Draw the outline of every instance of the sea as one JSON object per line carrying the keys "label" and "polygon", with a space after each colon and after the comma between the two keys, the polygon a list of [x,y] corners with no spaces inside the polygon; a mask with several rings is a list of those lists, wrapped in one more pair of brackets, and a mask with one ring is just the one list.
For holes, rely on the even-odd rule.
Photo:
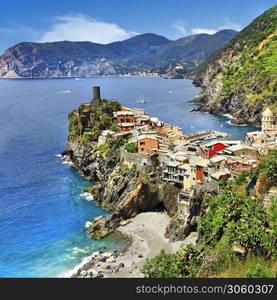
{"label": "sea", "polygon": [[[246,132],[256,130],[253,126],[231,126],[229,116],[218,116],[200,112],[191,112],[195,105],[186,103],[199,93],[200,89],[193,86],[190,80],[174,80],[157,77],[100,77],[102,78],[38,79],[0,79],[0,277],[67,277],[75,267],[95,251],[104,247],[108,250],[123,248],[126,242],[116,235],[112,235],[100,241],[90,240],[85,229],[87,222],[100,215],[109,215],[110,213],[97,206],[92,199],[82,192],[93,183],[85,180],[82,175],[72,168],[69,162],[62,160],[59,154],[66,148],[68,114],[81,103],[89,101],[92,96],[92,86],[101,86],[101,97],[120,101],[124,106],[144,108],[152,116],[181,127],[184,133],[212,129],[227,132],[231,139],[244,139]],[[137,104],[137,99],[145,99],[145,104]]]}

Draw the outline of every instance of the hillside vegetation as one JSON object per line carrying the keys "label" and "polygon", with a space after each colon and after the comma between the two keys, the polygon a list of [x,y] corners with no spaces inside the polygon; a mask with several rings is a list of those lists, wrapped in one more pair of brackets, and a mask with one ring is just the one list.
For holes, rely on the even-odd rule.
{"label": "hillside vegetation", "polygon": [[203,91],[198,100],[204,104],[201,109],[216,113],[230,113],[237,118],[238,123],[251,123],[256,125],[260,125],[260,114],[264,107],[268,106],[277,112],[277,46],[277,6],[274,6],[257,18],[248,26],[244,29],[222,49],[213,55],[206,63],[199,66],[195,72],[195,76],[202,81]]}
{"label": "hillside vegetation", "polygon": [[[6,50],[4,54],[0,57],[0,77],[18,76],[25,77],[77,76],[116,75],[130,72],[147,71],[154,71],[162,73],[168,71],[168,65],[170,70],[178,72],[182,75],[193,69],[200,63],[204,61],[209,55],[222,46],[238,33],[232,30],[222,30],[213,35],[200,34],[183,38],[176,41],[172,41],[162,36],[154,34],[142,34],[126,40],[112,43],[106,45],[88,42],[75,42],[65,41],[49,43],[36,43],[28,42],[20,43]],[[176,71],[175,67],[177,62],[181,62],[181,67]]]}
{"label": "hillside vegetation", "polygon": [[195,246],[182,246],[178,252],[174,254],[168,254],[162,251],[160,255],[152,259],[147,261],[143,269],[145,277],[251,277],[276,277],[277,273],[277,197],[271,200],[272,204],[268,209],[263,206],[262,198],[255,198],[251,197],[251,191],[246,188],[249,178],[254,176],[258,179],[266,175],[267,181],[267,189],[274,185],[277,185],[277,151],[275,150],[262,160],[255,174],[248,173],[244,173],[234,181],[230,181],[226,183],[222,183],[222,192],[216,197],[206,194],[204,197],[204,201],[207,208],[201,217],[197,229],[199,236],[199,243]]}

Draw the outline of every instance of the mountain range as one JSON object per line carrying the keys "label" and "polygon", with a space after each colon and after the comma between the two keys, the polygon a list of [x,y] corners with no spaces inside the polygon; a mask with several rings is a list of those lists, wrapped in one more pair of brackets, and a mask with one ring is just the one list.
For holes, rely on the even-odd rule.
{"label": "mountain range", "polygon": [[135,72],[157,72],[161,74],[169,74],[174,77],[182,77],[187,73],[193,70],[215,51],[223,46],[229,41],[236,36],[237,31],[225,29],[211,35],[207,34],[198,34],[181,38],[175,41],[172,41],[162,36],[150,33],[138,35],[129,39],[104,45],[90,42],[74,42],[66,41],[46,43],[22,42],[6,50],[4,54],[0,57],[0,77],[52,77],[75,76],[80,77],[123,74]]}

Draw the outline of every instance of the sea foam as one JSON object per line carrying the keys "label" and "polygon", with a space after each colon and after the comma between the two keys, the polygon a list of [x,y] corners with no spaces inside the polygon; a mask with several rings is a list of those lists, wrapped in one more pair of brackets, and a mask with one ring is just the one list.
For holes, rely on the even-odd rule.
{"label": "sea foam", "polygon": [[88,201],[92,201],[95,199],[93,197],[90,193],[86,192],[82,192],[80,195],[81,198],[84,198]]}

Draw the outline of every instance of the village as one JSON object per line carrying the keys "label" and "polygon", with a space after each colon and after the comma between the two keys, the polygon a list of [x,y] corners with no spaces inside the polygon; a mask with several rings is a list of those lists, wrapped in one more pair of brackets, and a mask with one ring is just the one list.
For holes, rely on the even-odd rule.
{"label": "village", "polygon": [[[128,142],[120,151],[121,159],[125,165],[131,168],[134,164],[140,171],[156,163],[161,170],[162,174],[162,180],[167,183],[173,184],[179,188],[178,203],[179,209],[186,214],[195,186],[213,187],[211,189],[217,189],[221,180],[234,179],[244,172],[256,167],[261,156],[265,154],[271,149],[277,149],[277,128],[272,111],[268,108],[262,113],[262,127],[261,131],[248,132],[244,141],[227,139],[229,134],[212,130],[197,132],[185,135],[180,128],[164,122],[155,117],[150,117],[143,108],[135,108],[121,107],[120,110],[113,113],[113,121],[119,129],[120,133],[104,129],[98,139],[98,147],[105,143],[107,138],[116,139],[123,136],[128,138]],[[100,99],[100,87],[94,87],[94,96],[92,101],[92,105],[97,105],[97,99]]]}

